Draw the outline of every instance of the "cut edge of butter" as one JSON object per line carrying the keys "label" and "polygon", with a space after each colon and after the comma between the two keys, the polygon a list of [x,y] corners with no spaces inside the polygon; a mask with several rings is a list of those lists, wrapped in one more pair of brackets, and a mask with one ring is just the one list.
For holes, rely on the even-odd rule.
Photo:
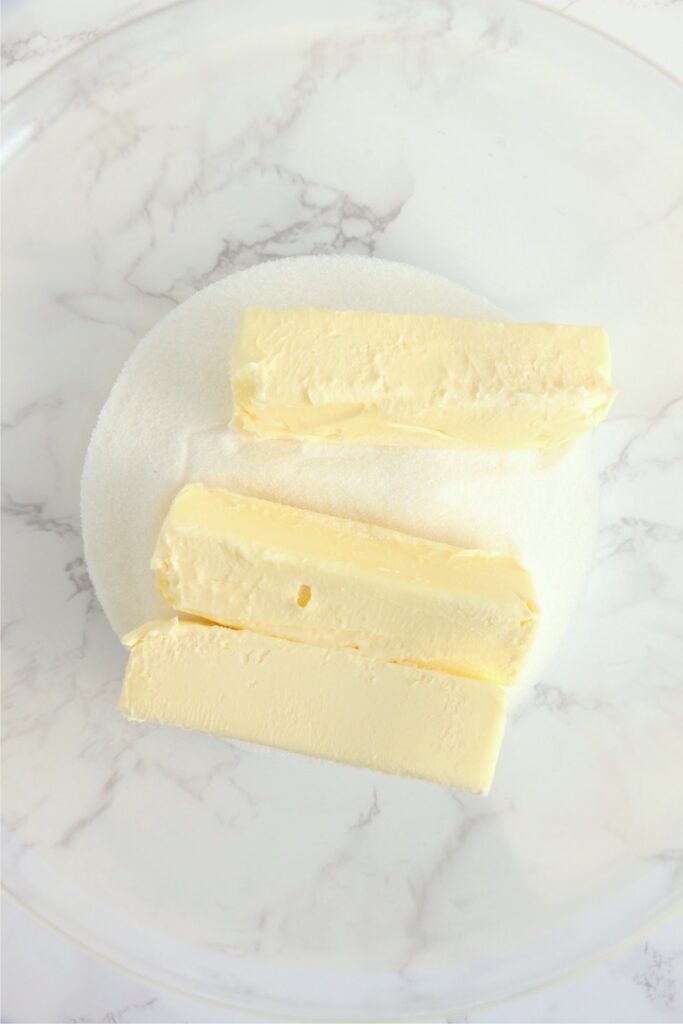
{"label": "cut edge of butter", "polygon": [[533,584],[527,571],[511,556],[453,546],[362,522],[328,515],[195,483],[187,485],[176,496],[163,523],[151,563],[160,596],[172,609],[223,625],[334,648],[356,648],[379,660],[398,662],[507,685],[519,675],[532,644],[538,617]]}
{"label": "cut edge of butter", "polygon": [[602,327],[539,323],[519,324],[438,316],[317,309],[272,309],[248,306],[241,313],[230,364],[234,407],[232,427],[265,438],[292,438],[362,444],[549,449],[564,446],[605,418],[613,399],[608,338]]}
{"label": "cut edge of butter", "polygon": [[506,713],[506,692],[496,685],[402,665],[378,662],[350,650],[332,650],[221,626],[173,619],[152,621],[125,635],[130,656],[118,707],[128,719],[180,726],[234,739],[398,775],[410,776],[483,794],[490,788],[503,736]]}

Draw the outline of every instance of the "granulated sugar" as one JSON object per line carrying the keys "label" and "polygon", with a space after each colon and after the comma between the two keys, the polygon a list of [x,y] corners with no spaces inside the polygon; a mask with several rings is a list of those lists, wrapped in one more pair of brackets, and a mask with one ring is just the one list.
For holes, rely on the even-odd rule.
{"label": "granulated sugar", "polygon": [[285,258],[231,276],[201,291],[164,318],[143,339],[125,365],[98,420],[87,455],[82,484],[82,518],[87,565],[99,599],[114,629],[120,634],[152,618],[170,614],[156,594],[149,565],[159,527],[172,498],[185,481],[196,480],[329,513],[362,519],[442,541],[515,553],[533,575],[540,611],[539,630],[524,680],[538,678],[562,636],[590,556],[596,526],[596,486],[587,437],[562,453],[480,451],[473,449],[388,448],[287,441],[255,441],[230,432],[229,350],[240,310],[247,305],[376,310],[504,319],[504,315],[479,297],[442,278],[405,265],[359,256]]}

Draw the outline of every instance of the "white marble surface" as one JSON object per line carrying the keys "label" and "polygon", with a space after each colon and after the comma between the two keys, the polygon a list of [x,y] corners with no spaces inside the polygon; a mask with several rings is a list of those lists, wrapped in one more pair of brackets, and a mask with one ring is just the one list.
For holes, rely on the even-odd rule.
{"label": "white marble surface", "polygon": [[[8,1020],[246,1020],[246,1016],[211,1010],[97,963],[33,921],[25,912],[9,905],[4,915],[3,1014]],[[625,383],[621,415],[600,438],[607,527],[601,540],[600,559],[620,558],[622,585],[629,587],[634,566],[629,553],[639,549],[646,557],[636,568],[650,587],[667,589],[668,560],[676,554],[675,477],[665,484],[657,477],[659,460],[676,453],[675,405],[667,404],[655,415],[671,391],[656,395],[653,387],[649,421],[636,422],[633,417],[644,413]],[[537,995],[520,998],[502,1007],[469,1015],[471,1020],[679,1020],[683,1012],[683,941],[679,919],[610,964]],[[156,4],[15,2],[4,11],[5,96],[18,88],[42,68],[110,26]],[[99,319],[116,320],[123,344],[128,345],[146,324],[212,273],[290,249],[297,219],[235,249],[228,247],[215,262],[205,254],[196,281],[172,282],[165,293],[154,278],[155,267],[137,265],[131,282],[148,300],[143,311],[128,294],[115,311],[97,294],[62,295],[62,309],[75,309],[80,317],[90,317],[96,330]],[[556,5],[570,8],[569,13],[615,36],[675,73],[679,73],[682,3],[579,1]],[[350,188],[329,198],[303,197],[326,212],[318,226],[324,233],[342,219],[342,249],[356,236],[360,251],[373,251],[381,239],[384,256],[401,247],[401,232],[409,218],[398,217],[415,183],[397,182],[397,203],[387,211],[380,208],[379,194],[350,201]],[[62,503],[59,489],[47,500],[27,487],[10,504],[17,522],[41,529],[47,558],[58,566],[62,547],[74,549],[73,561],[66,566],[64,600],[74,600],[88,615],[91,599],[78,557],[72,510]],[[36,442],[31,431],[51,422],[59,423],[64,399],[57,386],[38,409],[11,410],[9,431],[23,431],[26,446]],[[85,772],[81,797],[85,815],[74,820],[64,836],[69,842],[109,800],[99,803]],[[50,843],[59,832],[60,820],[35,806],[35,843]],[[664,194],[663,231],[679,202],[673,181],[658,180]],[[539,688],[536,702],[549,709],[566,699],[563,689]],[[645,482],[637,501],[625,511],[623,502],[630,480],[639,473]],[[166,186],[173,192],[182,186],[183,167],[176,167]],[[65,721],[62,738],[83,727],[77,720]],[[435,259],[427,249],[414,255],[417,263]],[[657,508],[648,508],[647,489],[657,495]],[[63,714],[57,696],[47,715]],[[68,339],[69,321],[57,326],[62,339]],[[161,238],[168,225],[157,220],[153,227]],[[395,231],[386,244],[383,235],[394,220]],[[65,440],[80,449],[84,439],[75,436]],[[56,360],[49,365],[58,383],[60,368]],[[420,62],[409,69],[419,85]],[[38,968],[46,979],[39,988],[34,982]],[[93,785],[116,786],[104,777]],[[52,736],[46,723],[43,734],[48,745]],[[514,299],[514,277],[506,282]],[[106,680],[102,692],[111,690],[113,680]],[[107,265],[105,271],[115,276],[117,268]],[[579,301],[591,304],[578,288]],[[112,368],[121,356],[111,353]],[[629,823],[620,819],[616,827],[627,828]],[[111,211],[102,209],[103,225]],[[57,537],[60,551],[50,546]],[[617,246],[616,259],[625,258]],[[644,548],[641,537],[651,538]]]}
{"label": "white marble surface", "polygon": [[[200,1003],[130,976],[74,947],[10,900],[4,900],[3,1022],[81,1022],[91,1024],[135,1024],[139,1022],[168,1022],[240,1024],[265,1018]],[[432,1021],[510,1024],[622,1024],[626,1022],[681,1022],[683,1005],[683,930],[679,921],[671,921],[644,940],[601,965],[552,986],[501,1005],[454,1017],[432,1018]],[[42,984],[34,984],[39,972]]]}

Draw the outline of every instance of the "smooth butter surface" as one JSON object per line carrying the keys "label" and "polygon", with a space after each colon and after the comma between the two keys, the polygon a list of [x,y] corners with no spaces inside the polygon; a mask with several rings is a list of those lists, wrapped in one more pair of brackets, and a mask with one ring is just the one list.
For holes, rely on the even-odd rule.
{"label": "smooth butter surface", "polygon": [[512,557],[433,542],[371,525],[194,484],[184,487],[174,501],[160,531],[152,562],[160,595],[171,608],[230,626],[333,648],[354,647],[382,661],[405,662],[445,672],[509,684],[520,671],[534,635],[537,615],[530,575]]}
{"label": "smooth butter surface", "polygon": [[149,624],[124,638],[132,648],[118,709],[127,717],[175,725],[394,774],[403,774],[483,793],[489,790],[503,733],[505,718],[505,691],[496,686],[399,665],[379,663],[351,651],[330,650],[242,631],[173,619]]}
{"label": "smooth butter surface", "polygon": [[543,324],[513,324],[428,315],[300,309],[246,308],[241,315],[232,356],[231,378],[235,409],[232,424],[240,430],[272,438],[321,438],[360,443],[431,446],[460,445],[493,448],[550,448],[566,444],[595,425],[606,415],[612,400],[608,339],[602,328]]}

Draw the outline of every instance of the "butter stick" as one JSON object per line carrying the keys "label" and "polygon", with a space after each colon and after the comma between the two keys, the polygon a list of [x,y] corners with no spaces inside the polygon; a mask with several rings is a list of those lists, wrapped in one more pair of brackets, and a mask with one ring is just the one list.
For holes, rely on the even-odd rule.
{"label": "butter stick", "polygon": [[512,682],[522,667],[533,637],[537,615],[530,575],[512,557],[438,543],[371,525],[194,484],[184,487],[174,501],[161,528],[152,563],[159,593],[171,608],[225,625],[333,648],[357,648],[372,657],[505,684]]}
{"label": "butter stick", "polygon": [[225,628],[174,619],[147,625],[124,638],[131,650],[118,710],[129,718],[169,724],[385,772],[412,776],[481,793],[489,790],[503,733],[505,717],[505,692],[496,686],[399,665],[375,662],[353,651],[332,650]]}
{"label": "butter stick", "polygon": [[613,398],[607,334],[598,327],[503,323],[436,316],[323,310],[246,308],[242,313],[234,346],[231,367],[235,428],[261,437],[317,439],[355,443],[425,446],[456,445],[506,449],[551,448],[567,444],[605,418]]}

